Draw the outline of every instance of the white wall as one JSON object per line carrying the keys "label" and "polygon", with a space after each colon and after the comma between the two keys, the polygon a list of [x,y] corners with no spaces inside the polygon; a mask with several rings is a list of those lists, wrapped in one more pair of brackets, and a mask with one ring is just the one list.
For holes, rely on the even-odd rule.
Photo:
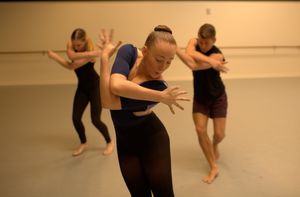
{"label": "white wall", "polygon": [[[78,27],[84,28],[93,40],[97,42],[97,34],[101,28],[115,28],[115,40],[121,40],[125,43],[130,42],[141,48],[146,37],[153,27],[159,24],[166,24],[172,28],[179,46],[184,48],[189,38],[196,36],[198,28],[205,22],[214,24],[217,30],[217,46],[278,46],[282,45],[295,46],[300,46],[300,2],[279,2],[215,1],[192,1],[188,2],[182,1],[99,1],[83,2],[0,2],[0,51],[28,51],[37,50],[46,51],[47,49],[64,50],[72,30]],[[287,49],[281,48],[257,49],[222,49],[229,64],[230,72],[223,76],[227,78],[270,77],[279,77],[300,76],[300,47]],[[76,78],[73,72],[68,71],[58,65],[42,53],[32,54],[0,54],[0,85],[45,84],[70,83],[76,83]],[[188,80],[192,79],[191,72],[176,58],[166,74],[166,78],[170,80]],[[99,65],[95,64],[98,71]]]}

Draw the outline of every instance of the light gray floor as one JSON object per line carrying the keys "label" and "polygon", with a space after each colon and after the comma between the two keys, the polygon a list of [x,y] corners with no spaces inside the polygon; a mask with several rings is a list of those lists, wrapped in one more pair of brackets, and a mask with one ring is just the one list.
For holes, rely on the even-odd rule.
{"label": "light gray floor", "polygon": [[[222,196],[231,197],[300,197],[300,174],[299,170],[300,162],[300,115],[300,78],[280,78],[278,79],[247,79],[225,80],[229,99],[229,112],[226,132],[227,136],[221,145],[220,175],[213,184],[208,185],[201,182],[201,177],[207,174],[208,166],[199,147],[191,116],[191,103],[184,103],[185,111],[176,110],[176,115],[172,115],[166,106],[161,104],[156,107],[156,111],[168,129],[171,141],[174,190],[177,197],[218,197]],[[71,121],[72,101],[76,86],[72,85],[55,85],[51,86],[20,86],[0,87],[0,134],[0,197],[130,197],[119,170],[116,152],[111,156],[105,157],[101,155],[105,144],[102,137],[91,124],[89,113],[89,109],[85,112],[83,120],[86,126],[89,148],[83,155],[75,158],[71,156],[72,149],[77,146],[79,142]],[[111,136],[115,139],[114,132],[108,110],[103,110],[102,119],[109,125]],[[192,97],[192,85],[190,80],[185,82],[172,82],[178,84],[190,92],[189,96]],[[210,123],[210,134],[212,128]]]}

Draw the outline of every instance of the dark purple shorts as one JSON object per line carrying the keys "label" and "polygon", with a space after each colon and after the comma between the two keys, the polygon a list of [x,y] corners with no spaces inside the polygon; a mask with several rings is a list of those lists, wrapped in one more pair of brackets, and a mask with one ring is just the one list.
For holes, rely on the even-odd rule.
{"label": "dark purple shorts", "polygon": [[207,102],[206,104],[200,103],[194,99],[193,104],[193,113],[201,113],[211,118],[222,118],[227,116],[227,106],[228,108],[227,96],[226,92],[216,99],[212,101]]}

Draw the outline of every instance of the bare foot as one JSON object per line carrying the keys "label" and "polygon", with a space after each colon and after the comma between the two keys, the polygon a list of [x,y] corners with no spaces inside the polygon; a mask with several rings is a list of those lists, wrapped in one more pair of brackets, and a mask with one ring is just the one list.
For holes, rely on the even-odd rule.
{"label": "bare foot", "polygon": [[77,149],[73,151],[72,155],[74,156],[78,156],[79,155],[86,149],[87,146],[86,142],[85,144],[81,144]]}
{"label": "bare foot", "polygon": [[206,176],[201,180],[204,182],[208,184],[211,184],[217,177],[219,173],[219,172],[217,167],[216,167],[214,168],[213,168],[210,172],[208,176]]}
{"label": "bare foot", "polygon": [[107,145],[103,153],[103,155],[107,156],[108,155],[112,154],[114,150],[114,143],[112,140],[109,144],[108,142]]}

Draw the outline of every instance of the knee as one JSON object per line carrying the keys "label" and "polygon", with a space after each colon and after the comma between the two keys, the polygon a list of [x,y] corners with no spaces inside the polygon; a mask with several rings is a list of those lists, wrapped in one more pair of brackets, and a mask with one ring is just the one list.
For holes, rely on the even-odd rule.
{"label": "knee", "polygon": [[225,133],[215,133],[214,136],[214,142],[216,143],[220,143],[225,137]]}
{"label": "knee", "polygon": [[81,121],[81,117],[79,116],[73,115],[72,118],[73,123],[76,124],[80,123]]}
{"label": "knee", "polygon": [[91,121],[93,125],[99,125],[100,120],[98,120],[94,118],[93,117]]}
{"label": "knee", "polygon": [[94,126],[101,126],[102,127],[104,123],[99,119],[101,118],[97,119],[99,118],[92,118],[92,120],[91,121]]}
{"label": "knee", "polygon": [[205,127],[200,126],[196,126],[196,131],[199,137],[206,135],[207,135],[207,128]]}

